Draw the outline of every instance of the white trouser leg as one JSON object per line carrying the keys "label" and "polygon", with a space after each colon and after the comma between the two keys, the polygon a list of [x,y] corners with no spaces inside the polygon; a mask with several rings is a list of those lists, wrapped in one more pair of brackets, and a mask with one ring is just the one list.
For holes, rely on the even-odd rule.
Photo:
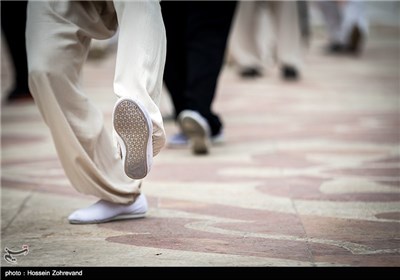
{"label": "white trouser leg", "polygon": [[[93,195],[108,201],[119,203],[133,202],[140,192],[140,181],[131,179],[126,176],[120,159],[116,155],[111,139],[105,129],[102,114],[87,97],[82,90],[80,83],[81,70],[87,54],[90,38],[103,39],[111,37],[117,28],[117,19],[113,2],[89,2],[65,1],[34,2],[28,4],[27,44],[30,88],[40,111],[51,132],[59,157],[67,176],[75,188],[80,192]],[[163,139],[162,123],[159,114],[148,95],[157,98],[157,82],[148,77],[158,77],[163,71],[163,60],[158,56],[153,56],[154,50],[163,49],[163,29],[160,25],[161,16],[155,12],[140,13],[123,16],[126,10],[121,3],[118,7],[119,18],[133,18],[154,27],[153,33],[142,27],[142,32],[133,33],[121,32],[122,43],[126,44],[127,36],[133,36],[127,41],[134,53],[122,50],[119,56],[119,66],[116,75],[118,94],[137,94],[137,98],[148,107],[153,121],[157,125],[156,138]],[[142,5],[154,12],[155,2]],[[159,41],[153,41],[154,45],[149,43],[149,37],[160,37]],[[143,89],[143,84],[148,91],[146,96],[144,92],[137,93],[138,88]],[[131,64],[128,71],[124,73],[123,63]],[[131,61],[134,57],[139,57],[138,61]],[[131,47],[137,43],[141,47]],[[128,26],[137,31],[137,27]]]}
{"label": "white trouser leg", "polygon": [[350,39],[350,35],[353,29],[356,25],[360,30],[364,36],[367,36],[368,30],[368,24],[366,16],[363,9],[363,3],[360,1],[347,1],[344,5],[342,12],[343,21],[341,25],[340,34],[340,40],[346,44],[348,44]]}
{"label": "white trouser leg", "polygon": [[293,1],[273,1],[276,23],[277,49],[277,53],[278,59],[281,65],[283,64],[295,67],[298,71],[302,69],[303,48],[300,30],[299,14],[297,4],[297,2]]}
{"label": "white trouser leg", "polygon": [[230,52],[235,62],[241,67],[257,67],[262,68],[263,66],[260,59],[260,52],[257,40],[258,33],[257,26],[258,17],[257,16],[260,11],[258,9],[258,2],[254,1],[240,1],[237,6],[230,34],[229,45]]}
{"label": "white trouser leg", "polygon": [[140,102],[147,109],[153,124],[153,154],[157,155],[165,143],[165,134],[162,117],[158,106],[161,98],[162,81],[166,54],[166,37],[159,2],[155,1],[115,1],[114,4],[118,18],[119,26],[119,38],[114,86],[115,93],[120,97],[130,97]]}
{"label": "white trouser leg", "polygon": [[323,16],[324,21],[325,21],[328,33],[329,39],[331,43],[344,43],[341,38],[342,18],[342,14],[337,2],[333,1],[320,0],[315,2],[320,10]]}

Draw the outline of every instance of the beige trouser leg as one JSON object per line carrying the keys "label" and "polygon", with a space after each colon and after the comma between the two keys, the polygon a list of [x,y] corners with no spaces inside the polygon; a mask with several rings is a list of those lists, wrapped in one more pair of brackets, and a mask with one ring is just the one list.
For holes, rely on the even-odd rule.
{"label": "beige trouser leg", "polygon": [[272,5],[275,22],[277,56],[280,64],[283,64],[295,67],[296,69],[301,70],[302,66],[303,50],[300,28],[299,15],[298,9],[296,1],[271,1],[270,4]]}
{"label": "beige trouser leg", "polygon": [[166,56],[166,39],[165,30],[162,18],[160,6],[158,1],[118,1],[113,2],[118,16],[119,28],[119,37],[114,87],[115,93],[120,97],[125,96],[129,96],[140,101],[147,109],[151,117],[153,124],[153,155],[157,155],[165,144],[165,134],[162,117],[158,106],[161,98],[162,81]]}
{"label": "beige trouser leg", "polygon": [[270,33],[270,26],[262,26],[266,7],[263,3],[256,1],[240,1],[237,6],[231,30],[229,42],[229,52],[235,62],[240,67],[256,67],[260,69],[264,68],[266,63],[265,59],[265,53],[263,53],[266,43],[271,41],[269,37]]}
{"label": "beige trouser leg", "polygon": [[320,9],[328,31],[329,39],[331,43],[343,43],[341,37],[342,15],[338,4],[336,1],[332,1],[320,0],[313,3]]}
{"label": "beige trouser leg", "polygon": [[30,87],[36,103],[46,123],[49,127],[61,162],[68,177],[74,187],[80,192],[118,203],[128,203],[134,201],[140,192],[140,181],[130,179],[125,175],[121,161],[118,157],[113,144],[104,126],[102,114],[87,97],[81,88],[80,77],[82,67],[87,55],[91,38],[102,39],[110,38],[117,28],[117,18],[121,25],[129,25],[120,29],[120,39],[115,81],[115,91],[118,96],[130,96],[140,101],[148,110],[153,122],[154,130],[153,140],[155,153],[164,145],[164,133],[161,115],[156,105],[161,91],[163,66],[165,57],[165,34],[158,2],[135,2],[117,3],[115,9],[113,2],[56,1],[42,2],[35,1],[28,4],[27,42],[29,77]]}
{"label": "beige trouser leg", "polygon": [[293,1],[269,1],[265,2],[259,1],[241,1],[235,14],[235,18],[230,37],[230,53],[235,62],[241,67],[257,67],[261,69],[271,68],[277,56],[280,64],[286,64],[295,67],[300,70],[302,63],[302,45],[297,6],[297,2]]}

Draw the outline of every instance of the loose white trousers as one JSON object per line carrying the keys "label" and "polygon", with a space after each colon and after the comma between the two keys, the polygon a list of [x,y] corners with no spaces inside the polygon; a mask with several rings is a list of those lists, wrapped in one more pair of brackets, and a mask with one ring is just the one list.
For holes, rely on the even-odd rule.
{"label": "loose white trousers", "polygon": [[27,37],[27,45],[30,88],[35,101],[46,123],[50,129],[58,155],[67,176],[74,187],[80,192],[98,197],[116,203],[130,203],[140,194],[141,181],[131,179],[125,175],[121,160],[117,155],[114,144],[105,128],[102,112],[88,99],[81,85],[81,71],[87,56],[91,39],[106,39],[112,37],[119,25],[119,39],[114,84],[114,93],[119,97],[130,97],[140,102],[148,111],[153,124],[153,148],[155,156],[165,144],[165,133],[161,114],[158,107],[160,101],[166,50],[165,30],[158,1],[49,1],[43,2],[33,1],[28,4]]}

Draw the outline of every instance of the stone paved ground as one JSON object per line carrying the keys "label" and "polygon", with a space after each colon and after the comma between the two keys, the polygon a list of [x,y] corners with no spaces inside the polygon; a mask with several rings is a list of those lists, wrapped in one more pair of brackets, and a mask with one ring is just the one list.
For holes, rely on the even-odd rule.
{"label": "stone paved ground", "polygon": [[[1,203],[1,249],[3,255],[5,247],[16,250],[26,243],[30,250],[28,255],[17,257],[18,265],[25,266],[400,266],[400,142],[399,27],[373,29],[365,52],[361,58],[326,56],[322,54],[323,36],[317,32],[307,56],[307,64],[300,83],[286,83],[279,79],[277,68],[263,78],[251,81],[241,80],[229,66],[223,70],[214,109],[222,114],[225,125],[226,144],[212,148],[209,156],[195,157],[186,149],[165,149],[157,156],[151,173],[144,181],[143,188],[149,200],[150,210],[146,219],[80,226],[67,224],[67,216],[76,209],[88,205],[96,200],[77,193],[69,183],[58,161],[49,133],[33,103],[13,105],[2,104],[1,111]],[[101,61],[89,61],[84,70],[84,85],[90,98],[103,110],[109,130],[111,126],[111,112],[115,98],[112,93],[114,54]],[[171,109],[168,97],[164,95],[162,109],[168,134],[176,133],[176,128],[170,119]],[[10,73],[6,58],[2,64],[2,93],[9,85]],[[1,266],[9,266],[2,257]]]}

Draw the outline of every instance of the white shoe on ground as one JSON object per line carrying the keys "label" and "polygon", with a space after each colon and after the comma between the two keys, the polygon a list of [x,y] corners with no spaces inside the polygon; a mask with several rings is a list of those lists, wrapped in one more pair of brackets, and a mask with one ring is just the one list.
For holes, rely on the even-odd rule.
{"label": "white shoe on ground", "polygon": [[130,219],[143,218],[148,210],[148,206],[146,197],[142,194],[137,197],[134,203],[127,205],[114,203],[104,200],[100,200],[94,204],[86,208],[81,209],[77,210],[70,215],[68,219],[71,224],[84,224],[103,223],[118,220]]}
{"label": "white shoe on ground", "polygon": [[122,160],[125,172],[127,176],[133,179],[142,179],[148,174],[151,168],[153,157],[152,134],[153,129],[151,119],[143,105],[132,99],[124,97],[119,99],[115,105],[113,112],[113,126],[118,143],[121,150]]}
{"label": "white shoe on ground", "polygon": [[189,138],[189,142],[191,146],[192,150],[194,154],[207,154],[209,150],[210,140],[210,128],[206,119],[197,112],[192,110],[184,110],[179,114],[178,119],[182,130],[185,135]]}

